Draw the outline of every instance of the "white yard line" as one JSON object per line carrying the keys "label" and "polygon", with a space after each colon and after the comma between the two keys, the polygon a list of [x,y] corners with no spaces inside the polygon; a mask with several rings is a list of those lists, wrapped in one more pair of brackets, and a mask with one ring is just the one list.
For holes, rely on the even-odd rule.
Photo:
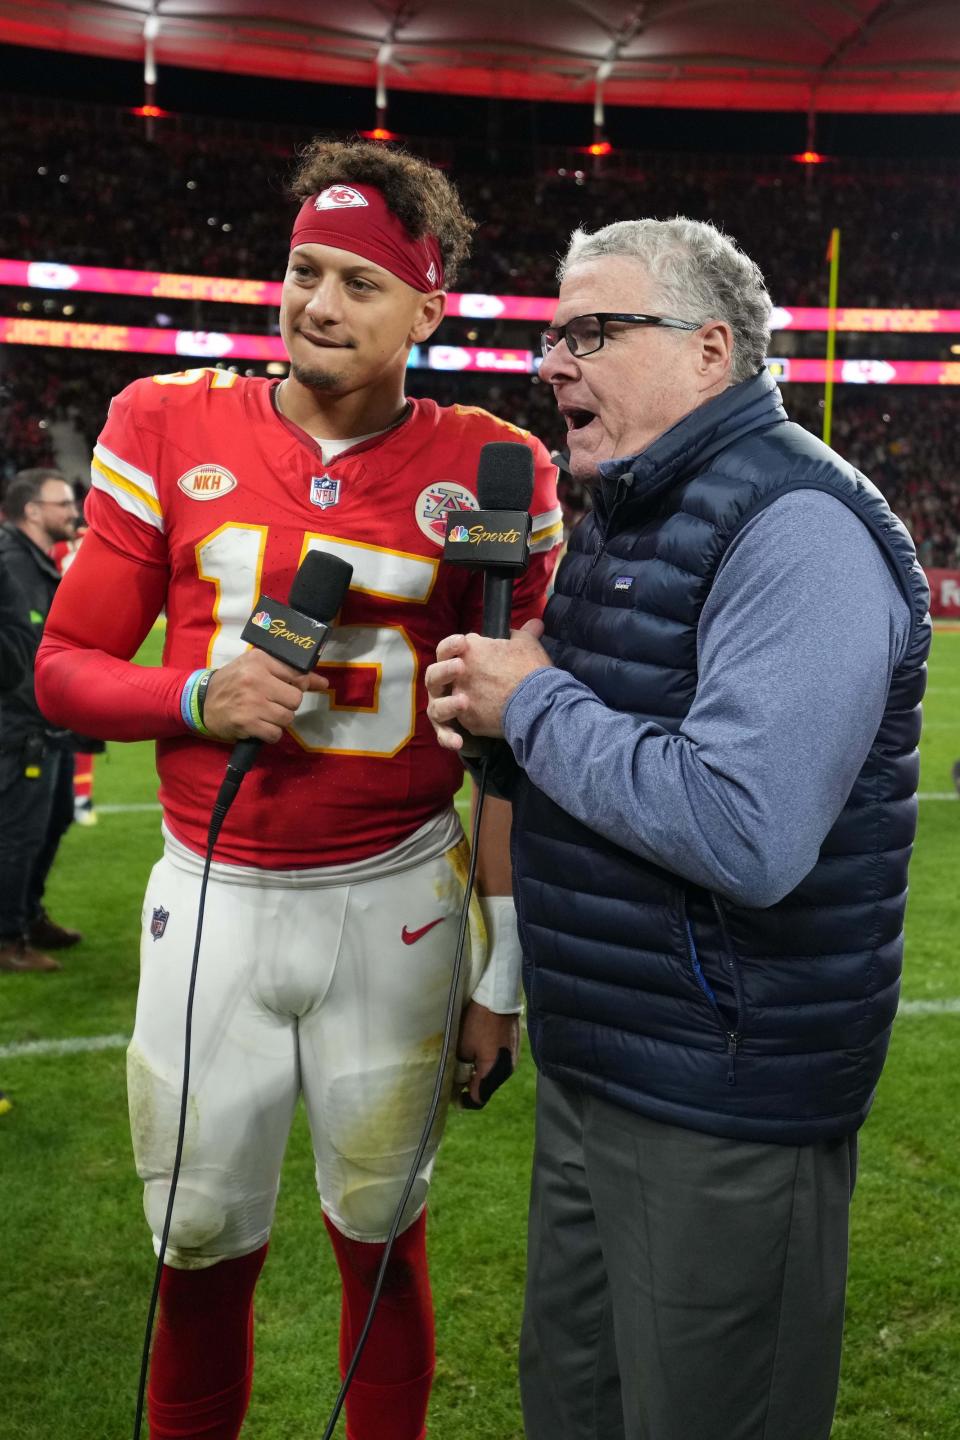
{"label": "white yard line", "polygon": [[30,1041],[0,1045],[0,1059],[66,1055],[78,1053],[112,1050],[123,1048],[129,1044],[129,1036],[117,1034],[82,1038]]}
{"label": "white yard line", "polygon": [[[162,808],[159,803],[140,803],[136,804],[111,804],[95,805],[97,815],[108,815],[142,813],[159,813]],[[959,798],[956,791],[942,791],[940,792],[920,792],[918,796],[919,801],[955,801]],[[465,801],[462,805],[458,805],[458,811],[463,815],[469,813],[469,802]]]}
{"label": "white yard line", "polygon": [[149,803],[119,804],[95,804],[95,811],[97,815],[104,815],[161,812],[161,805],[157,802]]}
{"label": "white yard line", "polygon": [[[54,1039],[11,1043],[0,1046],[0,1060],[26,1058],[57,1057],[82,1053],[108,1051],[126,1048],[129,1043],[130,1036],[119,1034],[80,1038]],[[960,1014],[960,997],[949,997],[940,999],[920,1000],[909,1000],[901,1002],[898,1013],[899,1017],[922,1017],[947,1014]]]}
{"label": "white yard line", "polygon": [[904,1001],[900,1004],[898,1014],[911,1017],[946,1014],[960,1014],[960,997],[937,999]]}

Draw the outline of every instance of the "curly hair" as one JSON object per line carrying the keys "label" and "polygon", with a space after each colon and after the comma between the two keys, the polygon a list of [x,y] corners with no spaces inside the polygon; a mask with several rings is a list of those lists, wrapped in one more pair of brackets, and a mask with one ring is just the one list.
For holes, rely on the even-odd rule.
{"label": "curly hair", "polygon": [[364,141],[337,142],[315,137],[302,152],[290,186],[291,194],[301,201],[335,183],[359,183],[378,187],[390,209],[416,240],[433,233],[439,244],[444,267],[444,282],[448,287],[456,278],[459,266],[469,253],[475,222],[465,213],[455,187],[432,165],[400,148]]}

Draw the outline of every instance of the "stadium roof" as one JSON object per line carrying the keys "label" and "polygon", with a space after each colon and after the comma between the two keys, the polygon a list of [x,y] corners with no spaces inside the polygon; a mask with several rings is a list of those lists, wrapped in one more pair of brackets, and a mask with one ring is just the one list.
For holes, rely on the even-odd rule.
{"label": "stadium roof", "polygon": [[30,0],[0,0],[0,41],[127,60],[144,56],[144,25],[154,3],[159,24],[154,44],[157,63],[298,80],[373,87],[380,73],[390,89],[593,103],[599,77],[606,104],[825,111],[960,113],[960,8],[956,0],[644,0],[328,0]]}

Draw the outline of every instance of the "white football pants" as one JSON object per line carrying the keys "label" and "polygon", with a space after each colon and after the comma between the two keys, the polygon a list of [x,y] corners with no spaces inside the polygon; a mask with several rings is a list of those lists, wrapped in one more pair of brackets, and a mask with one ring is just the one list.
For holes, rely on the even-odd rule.
{"label": "white football pants", "polygon": [[[178,1268],[200,1268],[251,1252],[266,1243],[271,1227],[284,1151],[298,1097],[304,1096],[315,1151],[317,1183],[324,1211],[341,1231],[356,1240],[384,1240],[424,1124],[437,1069],[467,861],[467,843],[463,840],[445,853],[393,874],[346,884],[306,886],[296,872],[260,873],[253,884],[223,879],[234,867],[216,866],[208,887],[194,1008],[185,1144],[165,1261]],[[175,864],[177,846],[152,871],[144,903],[140,985],[135,1029],[128,1053],[128,1089],[131,1130],[138,1174],[145,1183],[144,1209],[159,1248],[174,1158],[182,1084],[185,1016],[200,885],[199,860]],[[408,1226],[422,1210],[454,1080],[454,1039],[440,1111],[401,1225]],[[483,968],[485,939],[477,901],[472,902],[460,996],[472,994]]]}

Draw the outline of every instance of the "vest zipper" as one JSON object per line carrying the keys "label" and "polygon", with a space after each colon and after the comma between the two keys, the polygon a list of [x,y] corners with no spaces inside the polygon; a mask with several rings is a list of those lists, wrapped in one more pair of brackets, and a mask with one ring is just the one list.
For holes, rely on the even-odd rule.
{"label": "vest zipper", "polygon": [[735,1084],[735,1066],[737,1051],[741,1037],[740,1030],[743,1021],[744,1005],[741,974],[730,936],[725,915],[717,895],[711,892],[711,901],[717,918],[730,966],[737,1008],[736,1030],[728,1032],[728,1050],[729,1064],[727,1080],[729,1084]]}
{"label": "vest zipper", "polygon": [[727,1084],[733,1086],[736,1082],[736,1058],[740,1037],[738,1033],[730,1030],[727,1034],[727,1049],[728,1061]]}
{"label": "vest zipper", "polygon": [[[721,1031],[726,1039],[726,1052],[728,1059],[726,1081],[728,1085],[736,1085],[736,1059],[742,1038],[739,1027],[742,1010],[741,990],[736,966],[731,957],[731,963],[735,976],[734,983],[738,1009],[736,1027],[731,1029],[702,970],[686,905],[686,896],[682,892],[681,901],[690,961],[694,975],[714,1013]],[[721,915],[721,930],[729,953],[729,937]]]}
{"label": "vest zipper", "polygon": [[600,557],[604,550],[606,537],[605,533],[601,533],[599,523],[595,530],[596,541],[588,569],[584,574],[582,581],[576,592],[578,596],[583,595],[593,570],[595,569]]}
{"label": "vest zipper", "polygon": [[684,920],[688,945],[688,950],[694,975],[715,1016],[721,1031],[726,1039],[726,1052],[728,1057],[727,1084],[732,1085],[736,1083],[736,1057],[741,1037],[737,1030],[730,1030],[728,1023],[721,1011],[713,991],[703,973],[697,952],[690,921],[686,913],[686,905],[684,900]]}

